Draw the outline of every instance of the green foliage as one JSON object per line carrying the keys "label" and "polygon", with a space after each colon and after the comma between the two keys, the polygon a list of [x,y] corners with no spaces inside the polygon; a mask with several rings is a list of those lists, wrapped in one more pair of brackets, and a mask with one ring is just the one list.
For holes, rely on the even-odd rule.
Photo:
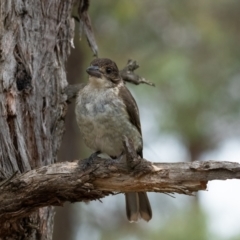
{"label": "green foliage", "polygon": [[193,206],[192,208],[184,211],[178,212],[168,220],[162,228],[154,233],[152,238],[150,239],[155,240],[159,240],[157,239],[166,240],[184,240],[188,239],[201,240],[206,240],[210,238],[208,238],[207,225],[207,221],[206,217],[202,211],[197,207]]}
{"label": "green foliage", "polygon": [[[123,67],[129,58],[136,59],[141,66],[137,73],[156,83],[156,89],[148,86],[131,87],[136,94],[142,98],[140,102],[146,107],[152,109],[152,115],[148,117],[156,118],[160,133],[171,134],[179,137],[192,159],[195,160],[208,150],[214,149],[221,140],[239,133],[240,97],[240,43],[239,39],[240,9],[240,1],[234,0],[222,0],[214,1],[200,0],[196,1],[188,0],[164,0],[160,1],[152,0],[145,1],[135,0],[126,0],[116,1],[108,0],[102,1],[92,0],[90,6],[90,14],[94,31],[99,48],[99,57],[110,57],[118,63],[119,68]],[[81,234],[91,239],[140,239],[183,240],[187,239],[202,240],[226,240],[209,233],[208,224],[205,214],[198,208],[184,209],[171,215],[171,209],[166,210],[168,216],[166,221],[161,212],[163,208],[170,208],[171,204],[167,205],[163,203],[157,204],[153,202],[154,216],[153,220],[147,224],[128,224],[123,208],[109,204],[102,215],[100,213],[103,207],[98,206],[93,210],[88,205],[87,212],[82,211]],[[87,67],[92,57],[91,51],[88,47],[86,41],[81,41],[80,45],[86,60],[83,68]],[[164,220],[158,222],[159,217]],[[240,239],[236,237],[231,240]]]}
{"label": "green foliage", "polygon": [[235,131],[240,113],[239,109],[240,97],[240,76],[239,72],[240,50],[239,33],[238,29],[239,23],[240,1],[193,1],[189,0],[179,1],[112,1],[108,0],[103,3],[93,2],[91,12],[100,49],[100,56],[108,56],[116,60],[121,68],[129,57],[137,59],[141,66],[139,73],[156,83],[157,89],[142,87],[141,94],[146,98],[151,98],[154,103],[153,107],[158,107],[161,116],[159,128],[169,134],[177,134],[193,158],[199,157],[204,152],[217,146],[219,142]]}

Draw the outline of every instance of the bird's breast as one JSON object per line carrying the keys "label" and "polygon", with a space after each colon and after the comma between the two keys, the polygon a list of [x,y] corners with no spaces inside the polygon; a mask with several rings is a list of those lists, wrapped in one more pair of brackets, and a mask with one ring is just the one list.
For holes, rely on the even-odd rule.
{"label": "bird's breast", "polygon": [[95,151],[99,150],[104,153],[106,153],[111,156],[119,156],[123,150],[123,145],[122,141],[124,135],[132,139],[137,150],[141,146],[142,142],[141,136],[136,128],[129,120],[124,103],[118,97],[117,93],[117,89],[109,89],[106,91],[89,91],[89,89],[86,89],[80,93],[77,99],[76,110],[77,121],[84,140],[87,146]]}

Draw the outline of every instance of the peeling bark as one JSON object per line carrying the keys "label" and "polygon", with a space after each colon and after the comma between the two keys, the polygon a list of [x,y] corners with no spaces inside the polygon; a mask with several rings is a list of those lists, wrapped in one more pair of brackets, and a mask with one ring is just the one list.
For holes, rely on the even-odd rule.
{"label": "peeling bark", "polygon": [[[70,17],[74,0],[65,1],[57,0],[50,1],[38,0],[34,1],[26,0],[1,0],[0,5],[0,109],[1,116],[0,121],[0,179],[8,178],[16,172],[22,173],[32,169],[56,162],[58,152],[64,129],[64,118],[67,106],[66,102],[66,96],[62,91],[67,85],[64,65],[70,52],[71,39],[74,31],[72,21]],[[5,222],[0,228],[0,239],[51,239],[54,212],[51,206],[38,210],[14,223]]]}
{"label": "peeling bark", "polygon": [[[125,161],[114,161],[107,159],[96,158],[93,163],[88,169],[84,170],[80,161],[58,163],[38,168],[16,176],[8,181],[2,183],[0,187],[1,194],[0,197],[0,225],[6,222],[13,222],[17,219],[22,217],[41,207],[53,205],[61,206],[66,201],[73,202],[94,200],[102,198],[110,194],[129,192],[137,192],[142,191],[168,193],[176,193],[190,195],[197,191],[206,189],[208,181],[213,180],[240,179],[240,164],[232,162],[203,161],[171,163],[152,163],[140,158],[131,160],[131,164],[127,165]],[[14,203],[11,199],[15,199]]]}

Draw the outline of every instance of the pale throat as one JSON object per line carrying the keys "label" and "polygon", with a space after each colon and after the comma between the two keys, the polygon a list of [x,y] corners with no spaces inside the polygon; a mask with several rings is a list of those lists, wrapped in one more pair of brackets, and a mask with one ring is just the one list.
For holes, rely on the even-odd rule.
{"label": "pale throat", "polygon": [[93,76],[89,76],[89,85],[91,85],[91,87],[96,88],[100,88],[111,87],[112,85],[112,83],[104,76],[103,76],[100,78],[95,77]]}

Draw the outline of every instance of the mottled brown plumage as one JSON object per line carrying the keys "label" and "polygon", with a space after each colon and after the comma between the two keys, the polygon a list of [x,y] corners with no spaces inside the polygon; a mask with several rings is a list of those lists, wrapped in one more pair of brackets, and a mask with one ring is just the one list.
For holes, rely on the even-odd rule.
{"label": "mottled brown plumage", "polygon": [[[141,128],[137,104],[129,91],[124,84],[120,76],[117,65],[109,59],[105,58],[101,59],[94,59],[87,70],[89,77],[89,83],[80,91],[76,101],[76,115],[78,124],[83,136],[83,138],[87,146],[95,151],[105,153],[113,157],[118,157],[124,152],[123,137],[125,136],[132,140],[134,147],[138,154],[142,157],[142,148],[143,146]],[[142,192],[138,193],[126,193],[126,210],[128,219],[132,222],[142,218],[147,221],[151,220],[152,214],[151,207],[146,193]]]}

